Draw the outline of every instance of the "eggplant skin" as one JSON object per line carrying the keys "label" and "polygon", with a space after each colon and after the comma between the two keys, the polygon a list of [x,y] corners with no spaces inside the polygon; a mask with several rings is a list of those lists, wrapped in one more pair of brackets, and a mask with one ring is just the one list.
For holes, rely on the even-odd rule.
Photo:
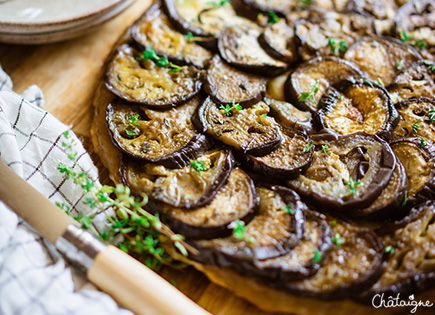
{"label": "eggplant skin", "polygon": [[435,220],[435,205],[434,201],[428,201],[421,204],[412,210],[410,215],[404,219],[391,230],[391,226],[388,234],[384,234],[382,238],[383,246],[392,248],[386,254],[387,258],[383,275],[379,279],[369,290],[357,296],[357,300],[367,303],[371,303],[376,294],[383,295],[385,301],[390,297],[396,297],[399,293],[404,295],[409,294],[417,294],[435,287],[435,268],[433,256],[433,241],[435,228],[434,224]]}
{"label": "eggplant skin", "polygon": [[259,14],[267,14],[268,12],[272,12],[276,14],[280,17],[284,18],[291,8],[290,3],[286,3],[286,1],[269,1],[247,0],[232,0],[231,2],[237,14],[245,17],[254,21],[256,21]]}
{"label": "eggplant skin", "polygon": [[302,132],[297,130],[283,127],[281,130],[283,139],[281,144],[277,149],[266,155],[260,157],[244,154],[236,154],[236,156],[241,163],[252,172],[272,177],[288,179],[297,177],[300,173],[308,168],[312,160],[314,151],[314,147],[309,148],[307,152],[304,148],[308,148],[311,140],[309,136]]}
{"label": "eggplant skin", "polygon": [[[219,191],[211,203],[201,208],[193,209],[174,208],[153,200],[150,200],[146,208],[155,213],[159,213],[162,218],[171,228],[175,232],[184,235],[188,241],[203,239],[207,240],[222,237],[226,237],[232,235],[232,229],[229,228],[229,224],[236,219],[243,221],[246,225],[254,218],[258,211],[259,200],[253,180],[244,172],[239,168],[235,168],[231,173],[227,183]],[[237,199],[235,203],[233,201],[238,198],[247,198],[246,203],[240,204]],[[202,224],[201,219],[205,219],[205,224]],[[237,188],[237,194],[233,193]],[[193,217],[189,222],[189,216]]]}
{"label": "eggplant skin", "polygon": [[330,128],[341,134],[349,134],[357,132],[365,132],[376,135],[385,140],[389,140],[395,127],[399,122],[399,115],[390,98],[388,91],[378,84],[361,79],[357,80],[352,79],[340,81],[326,91],[319,102],[318,111],[314,118],[314,122],[319,130]]}
{"label": "eggplant skin", "polygon": [[[318,102],[325,91],[331,86],[345,79],[365,77],[365,73],[359,69],[357,65],[350,61],[330,56],[325,57],[318,57],[308,61],[298,66],[288,77],[284,85],[284,89],[285,99],[289,102],[293,104],[301,110],[305,111],[309,111],[313,113],[317,112]],[[316,103],[310,98],[305,101],[299,101],[301,94],[305,92],[311,92],[312,87],[316,82],[317,80],[318,82],[319,91],[315,94]]]}

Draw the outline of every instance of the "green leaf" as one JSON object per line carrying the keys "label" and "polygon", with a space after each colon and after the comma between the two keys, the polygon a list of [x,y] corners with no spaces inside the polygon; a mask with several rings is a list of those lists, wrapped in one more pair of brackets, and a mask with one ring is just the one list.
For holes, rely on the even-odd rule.
{"label": "green leaf", "polygon": [[294,210],[291,209],[290,205],[286,205],[283,209],[286,213],[288,213],[292,215],[294,214]]}
{"label": "green leaf", "polygon": [[315,249],[314,252],[314,256],[312,261],[314,264],[319,262],[321,258],[321,257],[320,253],[318,249]]}
{"label": "green leaf", "polygon": [[313,141],[309,141],[308,143],[304,148],[302,152],[303,153],[311,152],[309,151],[312,149],[313,145]]}
{"label": "green leaf", "polygon": [[201,173],[202,170],[203,172],[206,168],[204,163],[200,161],[191,161],[190,165],[192,169],[196,170],[199,173]]}

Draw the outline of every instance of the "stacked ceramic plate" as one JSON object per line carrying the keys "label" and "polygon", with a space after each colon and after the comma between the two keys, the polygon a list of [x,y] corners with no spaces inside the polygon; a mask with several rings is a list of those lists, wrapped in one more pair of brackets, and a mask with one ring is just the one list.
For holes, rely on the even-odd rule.
{"label": "stacked ceramic plate", "polygon": [[0,0],[0,42],[20,44],[38,44],[55,42],[73,38],[84,34],[92,30],[97,26],[116,16],[132,4],[135,0]]}

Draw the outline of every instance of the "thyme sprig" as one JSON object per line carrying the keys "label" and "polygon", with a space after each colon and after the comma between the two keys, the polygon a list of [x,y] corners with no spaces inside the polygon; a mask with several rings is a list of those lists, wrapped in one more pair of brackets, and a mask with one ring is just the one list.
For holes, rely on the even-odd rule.
{"label": "thyme sprig", "polygon": [[435,110],[429,110],[427,113],[427,118],[426,116],[425,121],[431,122],[435,122]]}
{"label": "thyme sprig", "polygon": [[347,50],[348,46],[347,42],[344,40],[342,40],[338,41],[333,38],[330,38],[328,41],[328,45],[331,45],[333,50],[333,54],[336,55],[346,50]]}
{"label": "thyme sprig", "polygon": [[230,223],[230,224],[228,227],[233,230],[232,235],[235,238],[240,241],[254,242],[253,241],[255,240],[251,237],[247,238],[246,236],[247,228],[245,225],[245,222],[237,219],[237,220],[234,221]]}
{"label": "thyme sprig", "polygon": [[420,148],[422,148],[427,144],[428,140],[421,136],[419,136],[421,144],[420,142]]}
{"label": "thyme sprig", "polygon": [[130,115],[128,119],[128,126],[126,130],[125,131],[128,136],[134,136],[138,135],[138,131],[136,130],[136,126],[139,126],[139,123],[137,122],[139,119],[139,114],[135,115]]}
{"label": "thyme sprig", "polygon": [[310,151],[313,146],[313,141],[309,141],[308,143],[303,149],[302,153],[306,153]]}
{"label": "thyme sprig", "polygon": [[272,11],[268,11],[267,13],[269,17],[268,19],[268,23],[273,24],[274,24],[278,23],[281,19],[276,13]]}
{"label": "thyme sprig", "polygon": [[292,215],[294,214],[294,210],[292,209],[291,209],[290,205],[285,205],[287,206],[283,207],[283,210],[287,213]]}
{"label": "thyme sprig", "polygon": [[356,193],[356,188],[358,188],[361,183],[359,182],[361,181],[354,181],[353,178],[350,178],[349,181],[343,181],[345,185],[347,185],[349,188],[350,193],[353,195]]}
{"label": "thyme sprig", "polygon": [[421,49],[427,46],[426,45],[425,39],[415,40],[415,35],[411,35],[409,34],[405,31],[400,31],[399,34],[400,40],[403,42],[415,47],[417,47]]}
{"label": "thyme sprig", "polygon": [[327,145],[323,145],[322,144],[321,149],[324,154],[327,154],[327,151],[325,150],[329,149],[329,146]]}
{"label": "thyme sprig", "polygon": [[190,164],[191,169],[192,169],[196,170],[200,175],[201,171],[205,171],[206,169],[205,164],[203,162],[196,160],[198,161],[191,161]]}
{"label": "thyme sprig", "polygon": [[304,92],[299,96],[298,101],[301,102],[307,101],[310,98],[312,98],[313,102],[317,105],[317,101],[315,97],[316,94],[319,90],[319,85],[318,87],[319,81],[320,80],[316,80],[314,84],[310,84],[310,91],[306,92]]}
{"label": "thyme sprig", "polygon": [[231,105],[228,104],[224,106],[225,105],[220,105],[219,109],[223,110],[225,115],[229,117],[233,115],[232,109],[238,110],[242,110],[242,106],[238,103],[234,103],[236,102],[234,100]]}
{"label": "thyme sprig", "polygon": [[417,120],[417,121],[413,123],[412,128],[412,129],[414,133],[418,133],[418,131],[420,128],[420,126],[418,124],[422,122],[422,120]]}
{"label": "thyme sprig", "polygon": [[[182,264],[176,264],[162,246],[162,242],[170,241],[183,255],[187,256],[188,252],[197,253],[196,249],[185,243],[182,235],[176,234],[160,221],[159,216],[148,212],[144,208],[148,201],[147,195],[143,194],[139,197],[133,196],[129,188],[120,184],[115,187],[105,185],[100,187],[92,180],[87,172],[79,171],[77,165],[77,155],[73,150],[73,141],[68,131],[64,133],[65,140],[62,145],[69,154],[69,159],[73,162],[72,166],[62,163],[58,164],[58,169],[67,180],[72,180],[77,187],[83,191],[84,203],[96,210],[93,214],[88,216],[81,212],[73,217],[80,223],[84,229],[89,229],[106,242],[115,242],[120,249],[136,257],[153,270],[157,270],[163,265],[169,265],[175,267],[182,267]],[[104,213],[110,228],[99,235],[92,225],[93,220],[98,213]],[[70,207],[65,204],[57,202],[58,206],[67,213],[72,216]],[[112,209],[116,216],[109,215],[108,209]]]}
{"label": "thyme sprig", "polygon": [[171,72],[179,72],[183,70],[183,67],[176,65],[169,61],[167,57],[165,56],[158,56],[157,54],[151,46],[147,46],[149,47],[147,49],[143,51],[143,55],[136,59],[139,60],[144,60],[148,61],[150,60],[159,67],[164,68],[168,68],[170,73]]}

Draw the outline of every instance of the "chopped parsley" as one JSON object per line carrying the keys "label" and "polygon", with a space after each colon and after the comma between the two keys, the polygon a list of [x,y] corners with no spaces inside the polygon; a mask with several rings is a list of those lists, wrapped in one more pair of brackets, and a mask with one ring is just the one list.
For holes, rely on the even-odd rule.
{"label": "chopped parsley", "polygon": [[334,38],[330,38],[328,41],[328,45],[331,45],[333,50],[333,54],[341,53],[341,52],[345,51],[348,47],[348,45],[346,41],[342,40],[337,42]]}
{"label": "chopped parsley", "polygon": [[206,168],[204,163],[200,161],[191,161],[190,166],[191,168],[195,170],[199,173],[201,173],[201,171],[205,171]]}
{"label": "chopped parsley", "polygon": [[336,242],[337,247],[340,247],[344,242],[344,241],[341,237],[339,233],[335,233],[334,237],[331,239],[335,244]]}
{"label": "chopped parsley", "polygon": [[252,237],[246,238],[247,227],[245,226],[245,222],[240,220],[236,220],[232,222],[231,222],[229,226],[228,227],[233,230],[232,234],[236,239],[240,241],[244,240],[250,242],[254,241]]}
{"label": "chopped parsley", "polygon": [[320,253],[318,249],[315,249],[314,252],[314,256],[312,262],[313,263],[318,263],[320,261],[321,257]]}
{"label": "chopped parsley", "polygon": [[169,72],[179,72],[183,70],[183,67],[176,65],[169,61],[167,57],[165,56],[158,56],[154,50],[150,45],[149,48],[143,51],[143,55],[140,57],[136,59],[141,60],[146,60],[146,61],[150,60],[159,67],[161,68],[165,68],[169,69]]}
{"label": "chopped parsley", "polygon": [[128,136],[134,136],[138,135],[138,131],[137,131],[135,126],[139,126],[139,123],[137,122],[139,119],[139,114],[135,115],[130,115],[129,119],[128,120],[128,126],[126,130],[125,131]]}
{"label": "chopped parsley", "polygon": [[384,248],[384,252],[390,254],[390,255],[394,254],[394,248],[390,245]]}
{"label": "chopped parsley", "polygon": [[238,110],[242,110],[242,106],[238,103],[234,103],[236,102],[234,100],[231,105],[228,104],[224,106],[225,105],[220,105],[219,109],[223,110],[225,115],[229,117],[232,116],[232,111],[233,109]]}

